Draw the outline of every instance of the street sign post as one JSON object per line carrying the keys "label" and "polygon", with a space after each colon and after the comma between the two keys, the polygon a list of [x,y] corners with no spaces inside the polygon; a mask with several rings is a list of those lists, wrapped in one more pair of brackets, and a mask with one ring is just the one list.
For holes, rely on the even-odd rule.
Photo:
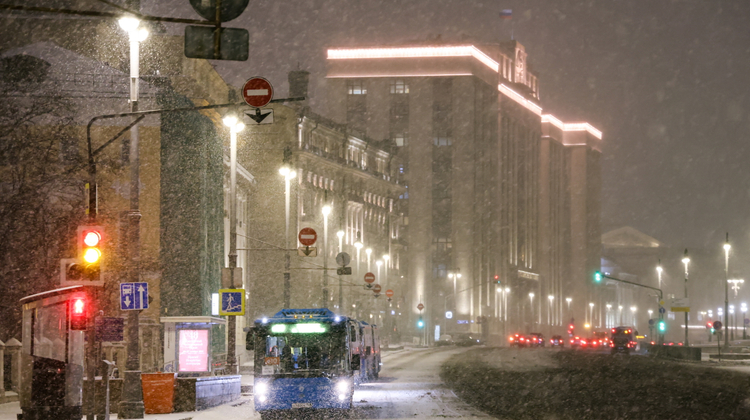
{"label": "street sign post", "polygon": [[128,282],[124,283],[120,283],[120,304],[121,310],[141,310],[148,309],[149,305],[148,302],[148,284],[144,282]]}
{"label": "street sign post", "polygon": [[304,246],[312,246],[316,242],[317,236],[316,231],[311,228],[307,227],[302,229],[301,229],[298,235],[298,239],[300,243]]}
{"label": "street sign post", "polygon": [[247,104],[253,107],[258,108],[264,107],[270,102],[273,97],[273,88],[269,81],[261,77],[254,77],[247,80],[243,86],[242,91],[243,98]]}
{"label": "street sign post", "polygon": [[240,316],[245,314],[245,298],[244,289],[219,289],[220,299],[220,310],[219,314],[223,316]]}
{"label": "street sign post", "polygon": [[364,275],[364,281],[369,284],[370,284],[374,283],[375,279],[375,274],[370,272],[369,272]]}
{"label": "street sign post", "polygon": [[344,252],[340,252],[336,257],[336,261],[339,266],[344,267],[348,266],[351,260],[351,259],[348,253]]}

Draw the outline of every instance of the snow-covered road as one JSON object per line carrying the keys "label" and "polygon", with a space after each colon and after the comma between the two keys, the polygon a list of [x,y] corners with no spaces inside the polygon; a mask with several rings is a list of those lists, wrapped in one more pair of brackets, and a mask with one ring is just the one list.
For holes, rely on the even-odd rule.
{"label": "snow-covered road", "polygon": [[467,405],[442,383],[439,376],[440,367],[445,360],[454,354],[464,352],[467,348],[432,348],[407,350],[385,355],[383,362],[383,367],[378,381],[361,385],[354,395],[356,409],[353,418],[362,419],[417,419],[448,418],[493,418]]}

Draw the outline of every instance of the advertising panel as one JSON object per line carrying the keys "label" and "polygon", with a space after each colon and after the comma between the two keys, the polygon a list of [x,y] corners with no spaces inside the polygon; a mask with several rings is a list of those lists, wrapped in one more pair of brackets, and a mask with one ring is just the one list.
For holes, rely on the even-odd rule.
{"label": "advertising panel", "polygon": [[209,330],[179,330],[179,372],[204,372],[208,371],[208,347],[209,341],[208,336]]}

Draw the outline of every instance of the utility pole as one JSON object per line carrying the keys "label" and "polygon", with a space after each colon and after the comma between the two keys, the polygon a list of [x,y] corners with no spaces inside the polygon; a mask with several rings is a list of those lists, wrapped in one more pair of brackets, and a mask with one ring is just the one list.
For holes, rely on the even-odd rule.
{"label": "utility pole", "polygon": [[[727,321],[728,321],[728,284],[729,280],[728,269],[729,254],[731,247],[728,240],[728,232],[727,232],[724,246],[725,254],[725,280],[724,284],[725,288],[725,304],[724,311],[727,315]],[[729,333],[728,329],[730,324],[727,322],[727,332],[723,335],[725,335],[724,346],[726,351],[730,350],[729,349]]]}
{"label": "utility pole", "polygon": [[[685,266],[685,275],[684,290],[684,294],[687,301],[688,295],[688,289],[687,285],[688,283],[689,271],[688,269],[690,260],[688,256],[688,251],[686,248],[684,252],[684,257],[682,260]],[[684,343],[686,347],[689,346],[688,335],[689,327],[688,323],[689,319],[689,311],[685,311],[685,341]]]}

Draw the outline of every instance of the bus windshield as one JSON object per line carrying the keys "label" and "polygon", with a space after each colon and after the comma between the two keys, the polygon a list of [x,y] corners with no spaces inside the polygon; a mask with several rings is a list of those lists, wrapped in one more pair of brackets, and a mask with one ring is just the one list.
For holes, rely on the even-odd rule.
{"label": "bus windshield", "polygon": [[331,330],[329,325],[319,331],[301,333],[291,328],[293,324],[289,324],[289,328],[282,332],[280,328],[273,328],[264,336],[258,336],[258,343],[265,348],[262,360],[255,360],[263,365],[260,374],[288,374],[318,372],[338,373],[346,368],[346,344],[344,331]]}

